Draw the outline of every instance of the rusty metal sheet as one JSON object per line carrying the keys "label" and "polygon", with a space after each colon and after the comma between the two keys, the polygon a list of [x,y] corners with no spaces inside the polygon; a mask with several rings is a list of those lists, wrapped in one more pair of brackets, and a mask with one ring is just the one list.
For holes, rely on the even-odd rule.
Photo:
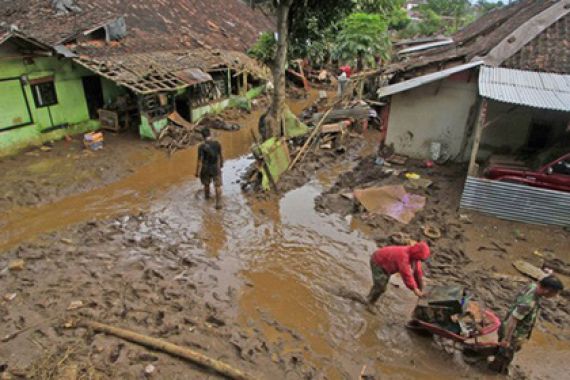
{"label": "rusty metal sheet", "polygon": [[417,212],[425,207],[426,199],[425,197],[408,193],[406,191],[402,185],[392,185],[394,186],[373,187],[365,189],[355,189],[354,194],[355,198],[359,201],[368,212],[378,214],[386,215],[402,223],[407,224],[411,221]]}
{"label": "rusty metal sheet", "polygon": [[212,76],[198,68],[192,68],[188,69],[177,71],[173,73],[174,75],[188,84],[193,85],[206,82],[213,80]]}

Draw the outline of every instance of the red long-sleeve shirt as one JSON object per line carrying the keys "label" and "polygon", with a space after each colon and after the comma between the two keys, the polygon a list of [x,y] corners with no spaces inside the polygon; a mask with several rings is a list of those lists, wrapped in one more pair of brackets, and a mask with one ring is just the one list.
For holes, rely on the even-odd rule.
{"label": "red long-sleeve shirt", "polygon": [[391,246],[380,248],[373,253],[372,258],[372,262],[384,270],[387,274],[391,275],[399,272],[404,283],[411,291],[419,288],[419,284],[422,284],[423,274],[421,262],[429,257],[430,253],[429,248],[426,243],[421,242],[413,246]]}

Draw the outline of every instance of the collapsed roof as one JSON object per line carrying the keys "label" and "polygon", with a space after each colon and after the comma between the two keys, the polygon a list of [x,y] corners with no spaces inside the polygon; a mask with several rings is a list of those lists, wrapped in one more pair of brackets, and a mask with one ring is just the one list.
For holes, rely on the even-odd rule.
{"label": "collapsed roof", "polygon": [[393,63],[386,68],[385,73],[394,75],[401,78],[411,77],[482,59],[488,64],[521,69],[565,74],[570,72],[570,0],[521,0],[508,6],[491,11],[452,36],[453,42],[446,45],[407,54],[401,61]]}
{"label": "collapsed roof", "polygon": [[245,54],[240,52],[230,52],[221,50],[193,49],[191,50],[163,51],[96,58],[81,56],[75,59],[77,63],[96,73],[125,87],[139,94],[168,91],[175,91],[212,78],[204,73],[220,67],[228,67],[237,72],[248,72],[259,78],[269,79],[270,73]]}
{"label": "collapsed roof", "polygon": [[95,56],[131,53],[140,53],[159,50],[178,50],[188,48],[214,48],[239,51],[244,51],[256,41],[260,33],[276,29],[273,20],[259,10],[255,10],[239,0],[76,0],[71,3],[78,8],[65,13],[59,12],[52,4],[54,0],[3,0],[0,12],[0,22],[15,27],[22,32],[52,46],[68,42],[85,32],[107,24],[123,16],[128,28],[128,33],[121,43],[95,47],[78,43],[77,50]]}
{"label": "collapsed roof", "polygon": [[131,90],[141,94],[177,90],[192,84],[192,72],[181,72],[190,69],[195,69],[194,74],[224,66],[239,72],[244,71],[261,78],[269,78],[269,72],[243,53],[257,40],[260,33],[274,29],[273,19],[237,0],[3,0],[0,16],[0,43],[15,35],[29,38],[51,47],[58,53],[75,61],[86,68]]}

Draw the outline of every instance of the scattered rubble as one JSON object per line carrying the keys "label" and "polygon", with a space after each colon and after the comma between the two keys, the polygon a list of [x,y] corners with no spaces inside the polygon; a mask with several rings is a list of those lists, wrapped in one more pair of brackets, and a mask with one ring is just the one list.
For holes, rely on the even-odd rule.
{"label": "scattered rubble", "polygon": [[[315,206],[318,211],[357,218],[373,229],[377,245],[400,244],[410,244],[427,238],[434,254],[428,265],[429,277],[437,282],[444,283],[454,282],[472,290],[485,305],[496,311],[505,311],[512,302],[514,296],[522,284],[520,280],[515,281],[511,278],[497,275],[493,270],[480,265],[471,266],[472,260],[462,247],[467,241],[465,230],[472,222],[468,215],[460,214],[455,211],[463,184],[462,167],[450,164],[428,168],[422,163],[407,159],[398,161],[399,175],[391,175],[392,168],[387,168],[376,164],[376,154],[363,159],[351,170],[340,175],[336,183],[315,199]],[[380,215],[374,215],[358,205],[357,199],[345,196],[358,189],[403,184],[410,180],[403,174],[413,169],[421,177],[429,177],[432,184],[428,186],[419,186],[411,191],[426,198],[425,208],[421,211],[406,225]],[[570,321],[570,296],[564,294],[555,301],[546,300],[542,318],[560,327]],[[496,241],[491,241],[488,248],[503,255],[508,254],[505,246]],[[531,265],[534,271],[526,281],[537,278],[545,273],[540,269]],[[515,229],[515,238],[520,240],[524,233]],[[528,273],[529,264],[525,263],[523,273]],[[548,267],[549,260],[543,260],[543,266]],[[564,263],[555,266],[564,268]]]}

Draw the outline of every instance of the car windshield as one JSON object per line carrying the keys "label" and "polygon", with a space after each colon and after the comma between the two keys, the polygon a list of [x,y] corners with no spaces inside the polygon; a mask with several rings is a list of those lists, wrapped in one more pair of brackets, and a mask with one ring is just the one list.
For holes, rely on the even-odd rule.
{"label": "car windshield", "polygon": [[566,175],[570,175],[570,160],[566,159],[567,160],[563,160],[556,163],[552,166],[553,173],[561,174]]}
{"label": "car windshield", "polygon": [[559,158],[569,153],[568,147],[554,147],[556,148],[551,148],[542,152],[534,157],[534,158],[530,160],[529,164],[532,169],[537,170]]}

